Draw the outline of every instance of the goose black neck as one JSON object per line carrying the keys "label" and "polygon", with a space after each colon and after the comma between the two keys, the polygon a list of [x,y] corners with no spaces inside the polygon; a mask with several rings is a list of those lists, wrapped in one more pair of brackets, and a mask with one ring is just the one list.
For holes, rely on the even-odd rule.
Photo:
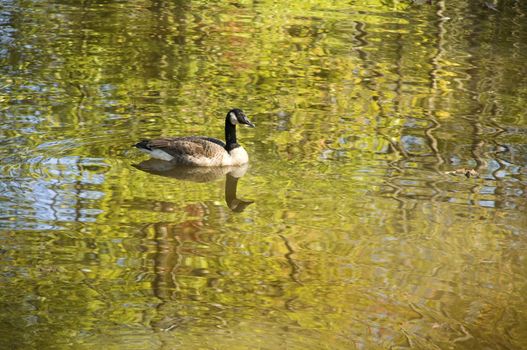
{"label": "goose black neck", "polygon": [[226,119],[225,126],[225,135],[226,149],[229,150],[236,148],[238,146],[236,136],[236,126],[230,123],[228,116]]}

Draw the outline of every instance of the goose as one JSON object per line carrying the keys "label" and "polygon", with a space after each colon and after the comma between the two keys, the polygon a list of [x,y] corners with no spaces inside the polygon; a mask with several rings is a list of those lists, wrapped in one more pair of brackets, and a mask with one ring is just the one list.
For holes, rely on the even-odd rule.
{"label": "goose", "polygon": [[241,109],[234,108],[227,113],[225,120],[225,143],[218,139],[202,136],[172,137],[167,137],[151,140],[143,140],[134,145],[140,150],[149,154],[153,158],[168,161],[174,164],[190,166],[232,166],[241,165],[247,163],[249,159],[248,155],[244,148],[237,143],[236,132],[236,124],[243,124],[252,127],[256,127],[247,117]]}

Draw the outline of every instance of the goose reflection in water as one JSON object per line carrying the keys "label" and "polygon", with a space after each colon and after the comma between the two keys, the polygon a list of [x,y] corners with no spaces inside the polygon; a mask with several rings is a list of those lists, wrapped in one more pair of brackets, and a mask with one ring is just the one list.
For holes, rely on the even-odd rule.
{"label": "goose reflection in water", "polygon": [[215,167],[196,167],[176,165],[166,161],[154,159],[149,159],[133,166],[138,169],[152,174],[188,181],[198,182],[202,183],[216,180],[223,176],[226,176],[225,189],[225,200],[229,208],[235,212],[242,212],[255,201],[241,199],[237,198],[237,188],[238,180],[245,175],[248,168],[248,163],[237,166]]}

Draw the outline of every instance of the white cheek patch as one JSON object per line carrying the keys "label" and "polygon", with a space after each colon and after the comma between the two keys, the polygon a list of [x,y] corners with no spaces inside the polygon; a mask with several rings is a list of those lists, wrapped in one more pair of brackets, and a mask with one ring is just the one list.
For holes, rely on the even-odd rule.
{"label": "white cheek patch", "polygon": [[234,125],[238,124],[238,121],[236,115],[232,112],[229,114],[230,122],[233,126]]}

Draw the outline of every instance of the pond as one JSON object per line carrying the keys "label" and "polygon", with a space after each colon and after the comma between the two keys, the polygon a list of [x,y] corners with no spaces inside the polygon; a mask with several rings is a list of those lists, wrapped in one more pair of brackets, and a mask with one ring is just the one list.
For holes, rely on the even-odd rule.
{"label": "pond", "polygon": [[[512,0],[480,1],[274,1],[62,0],[0,0],[0,336],[5,349],[518,349],[527,347],[527,53],[527,3]],[[139,140],[163,136],[205,135],[222,139],[225,114],[232,108],[242,108],[257,128],[238,127],[238,140],[250,154],[249,166],[233,169],[168,169],[131,146]]]}

